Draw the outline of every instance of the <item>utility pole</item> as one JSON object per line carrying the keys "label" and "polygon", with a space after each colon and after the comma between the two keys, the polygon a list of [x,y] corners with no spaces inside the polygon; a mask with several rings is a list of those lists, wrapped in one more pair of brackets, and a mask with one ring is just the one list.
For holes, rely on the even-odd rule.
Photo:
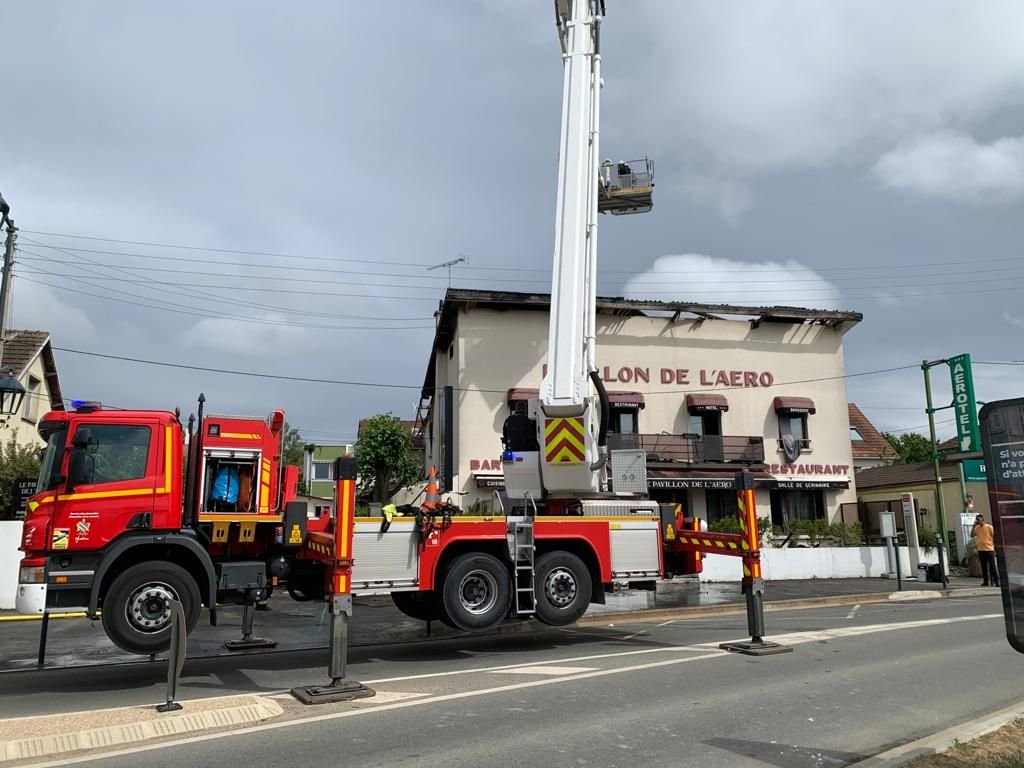
{"label": "utility pole", "polygon": [[10,207],[0,194],[0,225],[6,224],[6,235],[5,252],[2,275],[2,283],[0,283],[0,362],[3,358],[4,342],[7,329],[7,320],[15,254],[15,247],[17,230],[13,219],[9,217]]}
{"label": "utility pole", "polygon": [[930,370],[932,366],[947,364],[947,360],[930,361],[922,361],[922,368],[924,376],[927,412],[929,421],[930,434],[935,481],[935,499],[938,528],[938,549],[940,576],[944,588],[949,585],[945,561],[945,534],[946,530],[940,460],[941,455],[938,449],[934,414],[936,410],[933,406],[930,377]]}

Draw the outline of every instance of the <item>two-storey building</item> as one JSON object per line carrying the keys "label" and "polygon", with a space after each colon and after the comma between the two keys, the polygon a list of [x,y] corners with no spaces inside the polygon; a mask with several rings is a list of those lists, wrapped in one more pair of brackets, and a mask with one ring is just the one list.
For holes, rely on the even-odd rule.
{"label": "two-storey building", "polygon": [[[647,452],[649,485],[654,498],[683,504],[689,513],[712,521],[735,512],[734,473],[744,466],[756,476],[759,513],[780,525],[791,519],[837,518],[840,504],[856,501],[843,354],[843,335],[863,318],[859,313],[778,307],[761,308],[599,298],[597,359],[612,407],[610,447],[641,447]],[[503,486],[500,437],[504,420],[520,403],[536,396],[546,365],[549,299],[547,295],[449,289],[436,317],[437,327],[422,393],[420,428],[425,439],[426,464],[439,467],[443,488],[465,495],[452,498],[463,507],[486,510],[495,490]]]}

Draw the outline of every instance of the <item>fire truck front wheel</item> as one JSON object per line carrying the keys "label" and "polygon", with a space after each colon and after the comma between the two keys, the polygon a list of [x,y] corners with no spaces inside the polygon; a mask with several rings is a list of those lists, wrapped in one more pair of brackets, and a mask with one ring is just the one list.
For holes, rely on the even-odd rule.
{"label": "fire truck front wheel", "polygon": [[466,553],[455,558],[446,572],[442,589],[442,603],[445,618],[458,628],[466,631],[481,630],[495,626],[506,617],[511,599],[511,588],[508,570],[500,560],[486,553]]}
{"label": "fire truck front wheel", "polygon": [[592,583],[590,572],[582,560],[574,554],[564,551],[554,551],[543,554],[538,558],[535,571],[536,595],[536,613],[539,620],[552,626],[562,626],[574,623],[585,613],[591,599]]}
{"label": "fire truck front wheel", "polygon": [[114,579],[104,598],[101,617],[104,630],[113,643],[126,652],[145,655],[167,651],[170,645],[171,613],[170,600],[178,600],[182,606],[188,632],[192,631],[198,623],[201,605],[201,598],[195,579],[183,568],[171,562],[145,562],[130,567]]}

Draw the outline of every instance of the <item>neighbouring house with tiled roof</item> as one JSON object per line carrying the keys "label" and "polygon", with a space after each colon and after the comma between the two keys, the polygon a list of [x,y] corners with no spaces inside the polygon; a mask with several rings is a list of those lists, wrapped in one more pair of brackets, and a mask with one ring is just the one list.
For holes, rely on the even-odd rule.
{"label": "neighbouring house with tiled roof", "polygon": [[892,462],[896,457],[896,453],[883,436],[874,426],[861,410],[853,403],[848,403],[850,435],[854,467],[856,471],[872,467],[883,466]]}
{"label": "neighbouring house with tiled roof", "polygon": [[56,364],[48,331],[37,330],[9,330],[5,333],[0,360],[0,369],[8,367],[25,389],[26,393],[19,412],[3,421],[0,436],[4,442],[13,433],[17,442],[22,445],[44,445],[37,435],[37,422],[49,410],[63,410],[63,402]]}

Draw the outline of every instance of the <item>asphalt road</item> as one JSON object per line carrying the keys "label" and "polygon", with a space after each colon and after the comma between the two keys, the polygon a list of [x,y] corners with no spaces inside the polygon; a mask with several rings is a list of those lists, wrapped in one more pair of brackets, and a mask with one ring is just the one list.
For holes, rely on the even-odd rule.
{"label": "asphalt road", "polygon": [[[199,661],[191,666],[182,698],[254,690],[276,697],[288,709],[284,719],[236,732],[206,734],[79,763],[107,768],[168,767],[225,763],[259,766],[416,766],[420,768],[485,768],[489,766],[689,766],[714,767],[843,765],[1021,700],[1024,657],[1013,652],[1004,639],[998,597],[993,596],[769,613],[770,636],[793,645],[794,653],[755,659],[718,651],[716,643],[745,636],[744,616],[573,629],[518,636],[462,638],[415,645],[370,647],[354,652],[349,675],[371,685],[379,695],[356,704],[302,708],[281,691],[296,683],[322,680],[320,659],[299,653],[244,659]],[[155,670],[131,666],[77,677],[71,672],[49,672],[34,677],[46,690],[27,690],[30,676],[6,676],[0,701],[3,716],[48,710],[86,708],[160,700]]]}

